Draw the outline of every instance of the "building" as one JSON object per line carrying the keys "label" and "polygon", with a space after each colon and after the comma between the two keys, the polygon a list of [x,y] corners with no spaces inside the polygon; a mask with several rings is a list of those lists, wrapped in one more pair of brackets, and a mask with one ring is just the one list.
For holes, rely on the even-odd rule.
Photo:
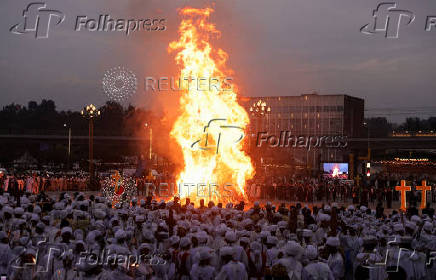
{"label": "building", "polygon": [[265,142],[260,143],[263,136],[258,132],[267,132],[266,136],[275,135],[282,139],[287,136],[303,137],[314,144],[321,139],[331,139],[335,137],[358,138],[364,135],[364,100],[359,98],[346,95],[321,95],[314,93],[297,96],[250,97],[240,100],[250,116],[249,134],[250,138],[250,152],[254,154],[254,158],[264,162],[275,163],[279,157],[282,163],[287,163],[304,169],[319,170],[322,162],[348,162],[349,147],[344,144],[337,147],[323,144],[309,148],[303,145],[290,145],[286,148],[283,142],[276,147],[270,143],[262,147]]}

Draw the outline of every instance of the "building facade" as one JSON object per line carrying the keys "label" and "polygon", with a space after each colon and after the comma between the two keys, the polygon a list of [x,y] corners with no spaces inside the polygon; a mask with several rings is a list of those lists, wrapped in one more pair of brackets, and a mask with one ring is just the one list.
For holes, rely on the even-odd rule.
{"label": "building facade", "polygon": [[[278,158],[282,158],[281,162],[311,170],[319,170],[323,162],[348,162],[349,147],[343,143],[339,145],[325,145],[333,139],[343,137],[344,142],[348,138],[358,138],[364,135],[364,100],[359,98],[346,95],[321,95],[314,93],[297,96],[249,97],[242,99],[242,104],[250,115],[249,138],[250,152],[263,162],[273,163]],[[275,147],[274,139],[268,139],[272,135],[284,140]],[[308,145],[304,145],[304,141],[309,141]]]}

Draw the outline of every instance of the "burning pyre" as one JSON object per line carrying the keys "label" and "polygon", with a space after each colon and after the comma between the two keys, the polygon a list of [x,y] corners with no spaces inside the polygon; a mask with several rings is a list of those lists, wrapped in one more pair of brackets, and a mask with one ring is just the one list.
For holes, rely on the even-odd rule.
{"label": "burning pyre", "polygon": [[169,44],[168,51],[176,53],[175,58],[177,64],[180,68],[180,80],[204,78],[206,86],[189,87],[183,90],[180,99],[180,113],[173,126],[170,135],[175,140],[182,150],[184,163],[183,169],[177,176],[178,193],[182,199],[188,197],[194,202],[200,199],[224,202],[234,202],[247,199],[244,189],[247,180],[254,176],[254,170],[249,156],[243,151],[244,139],[244,132],[249,122],[248,114],[238,102],[237,97],[237,89],[233,83],[231,87],[215,86],[207,83],[219,81],[228,76],[233,72],[226,67],[227,53],[221,49],[215,49],[210,42],[210,37],[220,35],[214,24],[207,21],[214,9],[208,8],[203,9],[185,8],[178,11],[182,18],[178,31],[179,39]]}

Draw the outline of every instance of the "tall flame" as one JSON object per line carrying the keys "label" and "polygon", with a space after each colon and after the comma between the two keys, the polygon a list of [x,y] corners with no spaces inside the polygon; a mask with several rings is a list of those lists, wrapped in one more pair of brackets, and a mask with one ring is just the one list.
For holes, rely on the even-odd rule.
{"label": "tall flame", "polygon": [[[177,176],[178,192],[181,198],[189,197],[194,202],[200,199],[224,202],[234,202],[247,199],[244,189],[246,181],[254,176],[254,170],[249,157],[244,153],[243,148],[244,140],[240,141],[249,122],[248,113],[238,104],[235,84],[225,88],[222,83],[224,77],[232,73],[226,66],[228,54],[221,49],[214,49],[209,41],[211,35],[220,35],[214,24],[208,22],[209,15],[214,11],[210,8],[196,9],[187,7],[178,11],[182,18],[179,28],[179,40],[169,43],[168,52],[177,52],[175,59],[180,68],[179,82],[189,78],[197,79],[197,86],[189,86],[181,91],[180,104],[180,113],[172,128],[171,137],[175,139],[183,152],[184,168]],[[211,85],[218,80],[221,83],[219,87]],[[200,78],[204,79],[201,83]]]}
{"label": "tall flame", "polygon": [[339,174],[339,169],[337,165],[336,165],[333,170],[332,173],[332,177],[337,177]]}

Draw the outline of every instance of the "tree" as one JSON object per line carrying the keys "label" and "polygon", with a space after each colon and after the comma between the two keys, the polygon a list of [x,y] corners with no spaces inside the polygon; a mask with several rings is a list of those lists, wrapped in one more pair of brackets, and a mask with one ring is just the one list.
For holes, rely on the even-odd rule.
{"label": "tree", "polygon": [[365,120],[369,132],[369,136],[373,138],[387,137],[391,134],[393,125],[387,121],[388,120],[384,117],[377,117],[373,118],[370,118]]}

